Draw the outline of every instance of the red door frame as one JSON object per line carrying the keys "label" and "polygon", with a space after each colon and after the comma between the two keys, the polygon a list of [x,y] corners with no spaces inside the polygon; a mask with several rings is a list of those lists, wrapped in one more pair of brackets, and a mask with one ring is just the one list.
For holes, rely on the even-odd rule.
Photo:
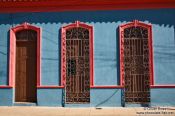
{"label": "red door frame", "polygon": [[30,29],[36,31],[37,33],[37,77],[36,75],[37,79],[37,86],[40,86],[41,69],[41,29],[38,27],[31,25],[30,24],[25,22],[25,23],[22,24],[14,27],[10,29],[10,43],[9,58],[9,86],[14,87],[15,85],[15,73],[16,69],[15,71],[16,65],[16,35],[15,35],[18,31]]}

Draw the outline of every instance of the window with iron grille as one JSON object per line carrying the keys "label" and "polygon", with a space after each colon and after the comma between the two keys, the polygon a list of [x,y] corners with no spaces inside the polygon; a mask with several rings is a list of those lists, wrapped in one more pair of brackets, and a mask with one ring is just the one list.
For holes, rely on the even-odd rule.
{"label": "window with iron grille", "polygon": [[92,26],[86,25],[88,24],[80,23],[78,20],[74,23],[66,26],[62,28],[62,59],[62,66],[61,64],[62,71],[62,75],[61,73],[62,79],[62,83],[65,87],[65,102],[68,103],[89,103],[90,101],[90,85],[92,85],[93,79],[93,47]]}
{"label": "window with iron grille", "polygon": [[121,84],[124,85],[124,94],[125,102],[128,103],[149,103],[150,101],[150,87],[153,83],[153,74],[152,53],[152,40],[151,29],[151,25],[146,24],[136,20],[132,22],[121,26],[120,27],[120,62]]}

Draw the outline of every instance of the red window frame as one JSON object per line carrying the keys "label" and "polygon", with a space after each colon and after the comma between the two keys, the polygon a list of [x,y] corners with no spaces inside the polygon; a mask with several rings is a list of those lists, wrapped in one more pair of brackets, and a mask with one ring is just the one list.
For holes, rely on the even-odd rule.
{"label": "red window frame", "polygon": [[149,64],[150,74],[149,72],[150,76],[150,86],[153,85],[154,85],[154,81],[153,74],[154,74],[153,69],[153,54],[152,39],[152,26],[151,24],[147,24],[139,21],[137,20],[132,21],[134,22],[130,22],[126,24],[124,24],[120,26],[119,25],[119,29],[120,37],[119,36],[120,42],[119,41],[120,45],[120,85],[123,86],[124,86],[124,61],[123,56],[124,58],[124,29],[134,26],[137,27],[135,26],[140,26],[145,28],[148,29],[148,39],[149,55]]}
{"label": "red window frame", "polygon": [[65,26],[64,25],[61,29],[61,86],[65,86],[66,80],[66,30],[72,28],[76,27],[80,27],[88,29],[90,33],[89,34],[89,48],[90,52],[89,56],[90,60],[90,86],[93,86],[94,84],[94,67],[93,54],[94,56],[93,49],[93,26],[83,23],[79,21],[75,21],[75,23],[69,24]]}
{"label": "red window frame", "polygon": [[10,29],[10,42],[9,57],[9,86],[14,87],[15,83],[15,76],[16,62],[15,64],[16,60],[16,32],[23,30],[25,30],[29,29],[33,30],[37,32],[37,86],[40,86],[41,82],[40,83],[41,77],[41,35],[42,31],[41,33],[41,28],[34,26],[26,22],[25,23],[18,25]]}

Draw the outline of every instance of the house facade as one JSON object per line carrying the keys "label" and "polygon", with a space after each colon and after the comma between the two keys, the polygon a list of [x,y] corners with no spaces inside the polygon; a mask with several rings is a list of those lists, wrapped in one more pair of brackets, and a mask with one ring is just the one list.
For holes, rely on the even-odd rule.
{"label": "house facade", "polygon": [[167,1],[161,0],[149,0],[141,2],[139,0],[127,1],[123,1],[103,0],[99,2],[98,0],[89,0],[85,1],[77,0],[72,1],[68,0],[59,1],[35,0],[30,1],[26,0],[6,0],[0,1],[0,106],[32,105],[43,106],[74,107],[105,107],[150,106],[175,106],[175,14],[175,2],[172,0]]}

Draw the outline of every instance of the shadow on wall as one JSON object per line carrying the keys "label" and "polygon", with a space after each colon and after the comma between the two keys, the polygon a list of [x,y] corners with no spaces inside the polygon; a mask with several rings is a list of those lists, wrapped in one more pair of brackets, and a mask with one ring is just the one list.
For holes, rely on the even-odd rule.
{"label": "shadow on wall", "polygon": [[79,20],[83,22],[87,22],[91,23],[93,22],[95,23],[100,22],[98,23],[106,22],[104,23],[111,22],[118,22],[118,21],[122,22],[127,21],[125,22],[131,21],[135,19],[142,21],[148,21],[152,23],[161,25],[163,24],[171,26],[174,25],[175,15],[175,9],[157,9],[153,10],[126,10],[106,11],[89,11],[65,12],[57,12],[37,13],[26,13],[6,14],[1,14],[0,17],[0,24],[19,24],[24,22],[35,23],[71,23],[77,20]]}
{"label": "shadow on wall", "polygon": [[116,91],[111,94],[113,95],[111,95],[101,102],[94,107],[98,107],[97,108],[99,107],[104,105],[102,104],[104,104],[110,100],[111,98],[115,96],[115,94],[120,90],[118,89],[116,90],[114,90]]}
{"label": "shadow on wall", "polygon": [[[117,48],[121,45],[119,45],[119,41],[116,41],[117,46],[116,47],[116,52],[117,64],[118,64],[117,67],[117,81],[118,79],[117,84],[120,85],[120,80],[121,82],[120,77],[120,49]],[[119,31],[116,30],[116,38],[120,37],[119,36]]]}

